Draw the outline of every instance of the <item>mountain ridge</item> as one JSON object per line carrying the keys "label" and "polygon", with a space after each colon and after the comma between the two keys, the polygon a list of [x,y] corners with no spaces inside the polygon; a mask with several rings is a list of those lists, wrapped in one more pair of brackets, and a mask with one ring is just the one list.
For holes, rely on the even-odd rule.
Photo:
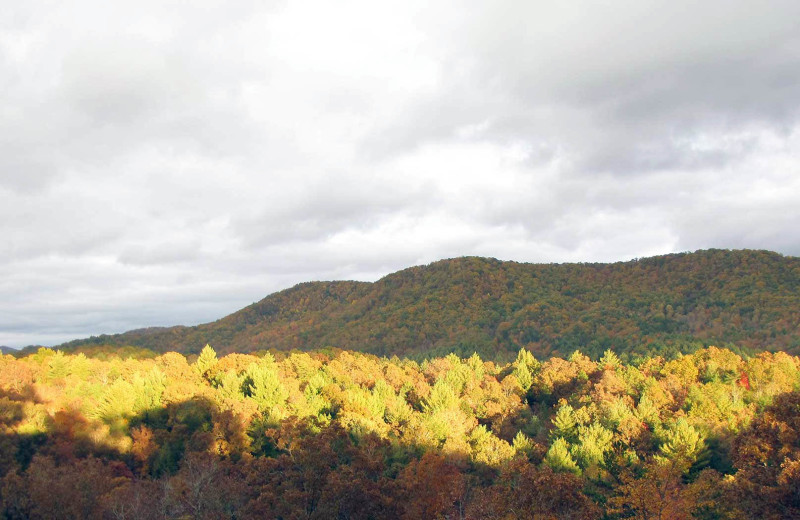
{"label": "mountain ridge", "polygon": [[577,349],[595,356],[608,348],[629,353],[687,350],[708,344],[727,345],[746,349],[800,351],[800,258],[764,251],[711,249],[609,263],[532,264],[478,257],[460,257],[402,269],[373,282],[339,281],[305,282],[275,293],[216,321],[191,327],[150,328],[72,341],[58,347],[68,349],[90,345],[137,346],[160,352],[171,350],[195,354],[208,342],[219,352],[339,348],[389,356],[441,355],[451,350],[468,356],[474,350],[487,357],[502,358],[524,347],[543,357],[566,355]]}

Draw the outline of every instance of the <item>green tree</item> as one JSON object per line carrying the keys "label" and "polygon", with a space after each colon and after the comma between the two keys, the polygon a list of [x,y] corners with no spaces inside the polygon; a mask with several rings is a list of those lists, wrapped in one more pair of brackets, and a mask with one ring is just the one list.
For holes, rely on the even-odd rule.
{"label": "green tree", "polygon": [[289,396],[288,392],[281,382],[275,365],[271,358],[264,357],[261,362],[252,364],[247,370],[246,395],[253,399],[257,404],[260,411],[270,414],[274,414],[278,411],[277,408],[283,406],[286,402]]}
{"label": "green tree", "polygon": [[525,349],[520,349],[516,359],[513,364],[514,368],[512,374],[515,376],[523,391],[527,392],[533,383],[534,377],[541,367],[541,363],[538,362],[532,353]]}
{"label": "green tree", "polygon": [[576,474],[580,474],[580,469],[571,455],[568,442],[563,438],[560,437],[555,439],[547,453],[544,460],[545,464],[557,472],[570,472]]}
{"label": "green tree", "polygon": [[578,422],[576,418],[574,409],[569,404],[565,404],[559,407],[552,422],[553,428],[550,434],[552,438],[556,438],[561,437],[571,442],[577,438],[577,434]]}
{"label": "green tree", "polygon": [[686,419],[680,418],[664,431],[663,437],[663,441],[660,447],[660,452],[666,459],[685,461],[687,464],[692,465],[703,461],[708,452],[704,436],[700,431],[688,423]]}
{"label": "green tree", "polygon": [[613,350],[607,349],[599,360],[599,364],[600,368],[605,369],[616,369],[620,368],[622,364],[619,358]]}
{"label": "green tree", "polygon": [[217,362],[217,355],[213,348],[206,344],[207,345],[203,348],[194,365],[195,370],[201,375],[204,376],[208,370],[214,366]]}
{"label": "green tree", "polygon": [[588,426],[580,426],[578,433],[578,442],[572,448],[572,453],[580,464],[584,469],[595,466],[599,467],[604,465],[604,455],[612,449],[612,443],[613,433],[597,423],[593,423]]}

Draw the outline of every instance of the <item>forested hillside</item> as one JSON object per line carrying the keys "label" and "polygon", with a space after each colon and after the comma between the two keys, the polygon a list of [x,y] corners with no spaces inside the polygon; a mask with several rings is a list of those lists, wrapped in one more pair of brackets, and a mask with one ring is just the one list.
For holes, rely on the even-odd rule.
{"label": "forested hillside", "polygon": [[308,351],[330,347],[387,355],[409,356],[417,359],[454,352],[467,356],[476,352],[489,359],[510,359],[522,347],[543,358],[555,355],[566,356],[578,349],[596,359],[609,347],[624,356],[657,353],[668,355],[709,345],[727,346],[735,349],[780,350],[800,354],[800,259],[763,251],[706,250],[693,253],[669,255],[613,264],[527,264],[480,258],[458,258],[403,270],[373,282],[310,282],[279,292],[216,322],[193,327],[139,330],[112,336],[100,336],[63,345],[67,349],[88,345],[140,346],[157,351],[197,352],[207,343],[221,353],[298,349]]}
{"label": "forested hillside", "polygon": [[747,360],[728,350],[711,347],[670,361],[656,357],[625,365],[609,350],[597,363],[580,354],[540,361],[522,349],[510,365],[451,355],[419,363],[358,353],[218,356],[208,347],[192,362],[176,352],[141,360],[111,354],[101,359],[43,349],[27,357],[0,356],[0,514],[1,518],[166,519],[488,519],[761,519],[800,518],[800,391],[800,359],[781,353],[762,353]]}

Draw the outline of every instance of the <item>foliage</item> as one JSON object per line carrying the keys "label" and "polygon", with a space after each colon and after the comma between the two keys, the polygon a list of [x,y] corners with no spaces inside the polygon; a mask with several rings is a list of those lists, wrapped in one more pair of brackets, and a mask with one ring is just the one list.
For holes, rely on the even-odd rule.
{"label": "foliage", "polygon": [[580,469],[570,453],[569,446],[565,439],[560,437],[555,439],[545,457],[545,464],[555,471],[566,471],[580,474]]}
{"label": "foliage", "polygon": [[608,351],[598,363],[580,353],[539,361],[525,348],[508,364],[450,355],[418,362],[345,351],[282,356],[230,354],[219,358],[210,346],[190,364],[181,353],[126,358],[42,351],[23,357],[0,356],[0,514],[5,518],[448,518],[788,518],[800,516],[797,484],[800,480],[799,359],[784,353],[766,353],[747,359],[727,349],[710,347],[667,361],[657,356],[630,362]]}
{"label": "foliage", "polygon": [[[333,347],[388,356],[395,355],[427,360],[453,352],[465,358],[477,351],[483,358],[509,362],[523,348],[541,359],[567,355],[579,349],[595,360],[605,355],[602,366],[615,366],[614,352],[624,362],[656,354],[668,359],[712,345],[728,346],[735,353],[766,350],[800,354],[800,259],[763,251],[706,250],[609,264],[526,264],[474,257],[445,260],[396,272],[374,282],[308,282],[274,294],[216,322],[192,327],[142,329],[119,335],[95,337],[62,345],[62,349],[133,345],[160,352],[173,351],[197,353],[209,342],[221,353],[261,351],[323,350]],[[517,379],[524,390],[528,382],[520,363],[516,365]],[[702,366],[704,374],[712,377],[718,367]]]}

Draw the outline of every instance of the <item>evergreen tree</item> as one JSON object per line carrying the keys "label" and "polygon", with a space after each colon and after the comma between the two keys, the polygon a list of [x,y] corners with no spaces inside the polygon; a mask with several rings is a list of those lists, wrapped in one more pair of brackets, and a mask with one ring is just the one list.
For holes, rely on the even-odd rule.
{"label": "evergreen tree", "polygon": [[664,431],[663,441],[660,447],[660,452],[666,459],[673,460],[680,460],[692,465],[707,463],[708,450],[705,441],[704,435],[696,428],[689,424],[686,419],[680,418]]}
{"label": "evergreen tree", "polygon": [[616,369],[620,368],[622,363],[616,353],[612,349],[607,349],[603,355],[600,359],[598,363],[601,369]]}
{"label": "evergreen tree", "polygon": [[577,433],[578,423],[576,418],[574,409],[569,404],[565,404],[559,407],[552,421],[553,427],[550,434],[552,438],[563,438],[571,442],[577,438]]}
{"label": "evergreen tree", "polygon": [[580,474],[580,469],[570,453],[569,445],[565,439],[558,437],[553,443],[545,456],[544,463],[555,471],[560,472],[570,472],[576,474]]}
{"label": "evergreen tree", "polygon": [[288,398],[289,394],[280,381],[277,370],[273,362],[269,359],[262,359],[261,362],[252,364],[247,370],[247,390],[246,394],[257,403],[259,410],[268,414],[273,414],[277,411],[276,408],[285,404]]}
{"label": "evergreen tree", "polygon": [[534,375],[538,372],[541,367],[541,365],[529,351],[523,348],[519,350],[517,357],[513,364],[514,368],[512,374],[516,377],[517,381],[524,392],[527,392],[533,383]]}
{"label": "evergreen tree", "polygon": [[597,423],[593,423],[588,426],[583,426],[579,427],[578,442],[574,444],[571,451],[583,469],[596,466],[603,466],[605,454],[611,450],[612,444],[613,433]]}
{"label": "evergreen tree", "polygon": [[535,446],[534,442],[529,438],[520,430],[516,435],[513,440],[512,446],[516,454],[524,457],[529,458],[533,453]]}
{"label": "evergreen tree", "polygon": [[207,345],[203,348],[194,365],[195,370],[203,377],[209,369],[217,363],[217,355],[213,348],[206,344]]}

